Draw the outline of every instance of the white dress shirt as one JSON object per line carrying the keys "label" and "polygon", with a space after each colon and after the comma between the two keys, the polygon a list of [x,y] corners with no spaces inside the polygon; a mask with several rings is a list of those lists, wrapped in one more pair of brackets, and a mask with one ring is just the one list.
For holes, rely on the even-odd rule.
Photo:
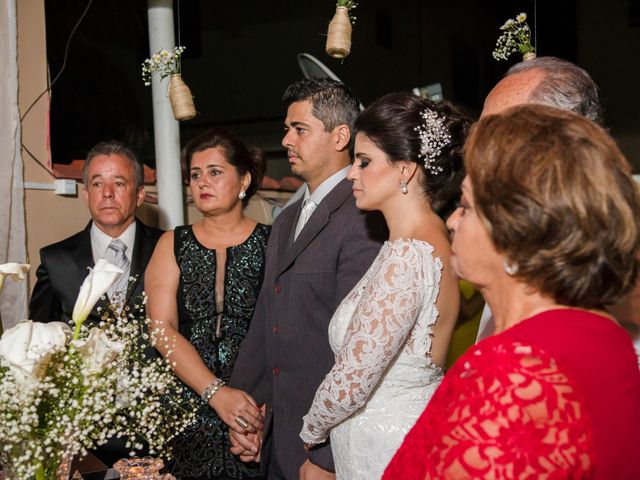
{"label": "white dress shirt", "polygon": [[[105,233],[97,227],[93,222],[90,231],[92,251],[94,263],[101,258],[109,260],[110,256],[107,256],[107,251],[110,244],[115,239]],[[121,240],[127,247],[125,254],[130,263],[132,260],[132,254],[135,241],[136,225],[135,220],[117,239]],[[128,275],[129,275],[129,272],[124,272]]]}

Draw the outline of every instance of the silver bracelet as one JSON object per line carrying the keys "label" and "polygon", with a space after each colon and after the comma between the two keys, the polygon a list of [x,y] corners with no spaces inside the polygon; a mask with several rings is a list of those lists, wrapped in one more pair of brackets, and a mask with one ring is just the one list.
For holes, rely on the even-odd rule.
{"label": "silver bracelet", "polygon": [[216,378],[209,384],[201,395],[202,400],[206,403],[209,403],[210,398],[218,392],[222,387],[226,385],[223,379]]}

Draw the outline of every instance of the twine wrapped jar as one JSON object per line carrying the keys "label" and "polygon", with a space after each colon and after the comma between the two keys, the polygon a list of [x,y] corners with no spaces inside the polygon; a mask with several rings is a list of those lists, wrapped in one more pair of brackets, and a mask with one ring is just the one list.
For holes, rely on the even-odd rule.
{"label": "twine wrapped jar", "polygon": [[532,60],[536,58],[536,53],[534,52],[528,52],[524,54],[523,55],[523,61],[527,61]]}
{"label": "twine wrapped jar", "polygon": [[351,47],[352,26],[349,16],[349,11],[347,7],[337,7],[335,14],[329,25],[326,44],[326,52],[332,57],[341,59],[349,55]]}
{"label": "twine wrapped jar", "polygon": [[168,90],[168,94],[175,119],[179,121],[188,120],[194,118],[196,114],[195,106],[193,100],[189,87],[183,81],[180,74],[173,74],[170,78]]}

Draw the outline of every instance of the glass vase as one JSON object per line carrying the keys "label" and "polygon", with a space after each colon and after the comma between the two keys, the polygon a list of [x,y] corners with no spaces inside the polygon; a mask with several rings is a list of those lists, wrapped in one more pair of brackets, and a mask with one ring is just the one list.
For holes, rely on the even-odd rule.
{"label": "glass vase", "polygon": [[67,480],[69,479],[72,462],[73,458],[68,456],[64,456],[61,461],[56,471],[56,480]]}
{"label": "glass vase", "polygon": [[170,474],[160,474],[160,471],[164,465],[163,460],[158,458],[148,457],[141,458],[133,457],[134,458],[122,459],[115,463],[113,467],[120,475],[121,480],[175,480],[174,476]]}

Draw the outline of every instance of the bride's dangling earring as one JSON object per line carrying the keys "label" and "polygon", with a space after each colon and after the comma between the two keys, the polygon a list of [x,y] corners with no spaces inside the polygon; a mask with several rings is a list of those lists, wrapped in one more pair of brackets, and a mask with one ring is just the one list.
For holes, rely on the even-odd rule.
{"label": "bride's dangling earring", "polygon": [[400,187],[402,194],[408,194],[408,186],[406,181],[402,180],[401,179],[400,186]]}

